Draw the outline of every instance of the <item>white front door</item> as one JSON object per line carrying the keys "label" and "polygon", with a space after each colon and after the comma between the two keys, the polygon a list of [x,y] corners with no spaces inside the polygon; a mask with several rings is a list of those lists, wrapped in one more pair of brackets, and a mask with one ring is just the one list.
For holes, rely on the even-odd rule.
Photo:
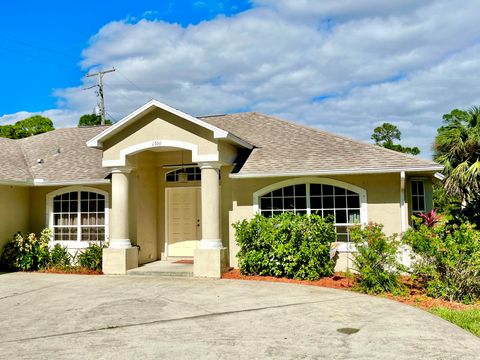
{"label": "white front door", "polygon": [[182,188],[166,188],[167,234],[167,256],[176,257],[192,257],[194,254],[194,250],[198,247],[201,236],[201,189],[198,187],[186,187]]}

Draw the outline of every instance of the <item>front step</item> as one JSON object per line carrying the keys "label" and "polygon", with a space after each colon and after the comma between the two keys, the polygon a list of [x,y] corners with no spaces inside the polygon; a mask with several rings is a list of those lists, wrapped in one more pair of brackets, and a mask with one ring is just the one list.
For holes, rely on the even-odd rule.
{"label": "front step", "polygon": [[193,264],[178,263],[174,263],[169,261],[155,261],[127,271],[127,275],[159,276],[172,277],[193,277]]}

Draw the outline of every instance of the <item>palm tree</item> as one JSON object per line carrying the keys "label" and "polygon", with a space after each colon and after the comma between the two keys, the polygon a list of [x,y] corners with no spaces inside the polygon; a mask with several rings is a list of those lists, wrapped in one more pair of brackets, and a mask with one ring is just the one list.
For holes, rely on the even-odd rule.
{"label": "palm tree", "polygon": [[435,160],[445,166],[444,172],[446,176],[445,189],[449,195],[462,198],[464,206],[474,205],[476,208],[480,203],[480,107],[475,106],[465,111],[456,109],[450,113],[443,116],[445,125],[439,128],[434,144]]}

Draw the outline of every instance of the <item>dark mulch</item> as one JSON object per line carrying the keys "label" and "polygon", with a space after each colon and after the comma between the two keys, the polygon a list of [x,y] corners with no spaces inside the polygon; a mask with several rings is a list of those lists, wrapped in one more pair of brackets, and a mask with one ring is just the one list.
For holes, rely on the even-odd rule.
{"label": "dark mulch", "polygon": [[[221,276],[225,279],[250,280],[274,282],[291,283],[347,290],[353,290],[355,283],[355,278],[351,276],[348,277],[341,273],[337,273],[330,277],[325,277],[315,281],[290,279],[284,278],[278,278],[270,276],[246,275],[242,275],[238,269],[232,269]],[[418,283],[413,283],[410,277],[403,277],[402,282],[409,288],[409,294],[404,296],[397,296],[390,294],[383,294],[381,296],[407,304],[419,307],[423,309],[429,309],[437,307],[443,307],[458,310],[462,310],[480,308],[480,305],[468,305],[456,302],[451,302],[447,300],[431,298],[425,294],[425,292]]]}
{"label": "dark mulch", "polygon": [[81,267],[61,268],[51,267],[51,268],[40,270],[36,272],[44,273],[65,274],[69,274],[88,275],[100,275],[104,274],[102,272],[98,270],[94,270],[86,268]]}

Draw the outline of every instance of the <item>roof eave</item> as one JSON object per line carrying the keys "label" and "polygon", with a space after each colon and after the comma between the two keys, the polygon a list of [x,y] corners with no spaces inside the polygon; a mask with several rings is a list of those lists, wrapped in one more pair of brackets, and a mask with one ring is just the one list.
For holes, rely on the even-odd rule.
{"label": "roof eave", "polygon": [[82,185],[101,185],[110,184],[110,179],[87,179],[65,180],[55,180],[33,179],[26,179],[24,180],[0,180],[0,185],[21,186],[35,186],[33,187],[42,186],[59,186]]}
{"label": "roof eave", "polygon": [[247,174],[238,173],[229,175],[230,178],[255,178],[278,177],[307,176],[350,175],[371,174],[390,173],[411,172],[434,172],[443,170],[443,165],[434,165],[436,166],[420,167],[410,167],[388,168],[351,169],[337,169],[318,171],[295,172],[269,173],[245,173]]}
{"label": "roof eave", "polygon": [[253,145],[246,141],[236,136],[231,133],[227,133],[227,135],[226,139],[227,139],[236,144],[250,150],[254,148],[254,145]]}
{"label": "roof eave", "polygon": [[87,179],[65,180],[51,180],[37,179],[33,179],[32,183],[34,187],[35,186],[59,186],[82,185],[99,185],[110,184],[110,179]]}

